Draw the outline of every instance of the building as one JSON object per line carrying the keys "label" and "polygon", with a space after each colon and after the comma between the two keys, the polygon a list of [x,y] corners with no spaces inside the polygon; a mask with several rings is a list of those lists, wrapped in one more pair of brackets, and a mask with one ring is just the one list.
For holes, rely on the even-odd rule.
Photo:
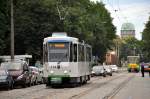
{"label": "building", "polygon": [[105,63],[108,65],[119,65],[117,64],[118,60],[118,59],[115,51],[108,51],[106,54],[106,59]]}
{"label": "building", "polygon": [[131,37],[135,37],[135,28],[133,24],[131,23],[123,23],[121,29],[121,38]]}

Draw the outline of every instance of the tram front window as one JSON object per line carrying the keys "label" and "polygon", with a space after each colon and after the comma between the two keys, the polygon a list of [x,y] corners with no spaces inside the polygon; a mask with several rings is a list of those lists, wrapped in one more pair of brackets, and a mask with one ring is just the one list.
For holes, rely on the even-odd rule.
{"label": "tram front window", "polygon": [[138,57],[132,57],[128,58],[128,63],[138,63],[139,59]]}
{"label": "tram front window", "polygon": [[69,59],[69,43],[49,43],[49,62],[67,62]]}

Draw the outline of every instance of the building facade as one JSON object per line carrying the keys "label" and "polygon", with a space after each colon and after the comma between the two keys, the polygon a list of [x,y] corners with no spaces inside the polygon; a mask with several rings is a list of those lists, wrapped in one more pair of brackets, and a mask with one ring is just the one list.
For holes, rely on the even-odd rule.
{"label": "building facade", "polygon": [[133,24],[131,23],[123,23],[121,29],[121,38],[131,37],[135,37],[135,28]]}

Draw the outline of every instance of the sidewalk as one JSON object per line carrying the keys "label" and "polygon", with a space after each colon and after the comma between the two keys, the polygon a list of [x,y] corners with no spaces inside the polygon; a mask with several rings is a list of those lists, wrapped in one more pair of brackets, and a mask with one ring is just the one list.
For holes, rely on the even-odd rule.
{"label": "sidewalk", "polygon": [[126,83],[128,84],[124,86],[126,87],[124,87],[118,92],[116,96],[113,97],[113,99],[150,99],[150,78],[148,73],[145,73],[145,77],[141,77],[141,73],[135,73],[135,77],[128,83]]}

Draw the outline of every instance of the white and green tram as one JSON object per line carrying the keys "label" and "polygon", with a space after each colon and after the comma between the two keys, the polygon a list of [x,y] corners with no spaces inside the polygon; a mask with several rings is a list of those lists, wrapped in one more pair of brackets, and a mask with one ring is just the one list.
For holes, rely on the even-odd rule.
{"label": "white and green tram", "polygon": [[66,33],[53,33],[51,37],[44,38],[43,47],[43,59],[44,75],[44,79],[47,86],[64,84],[68,83],[72,83],[76,84],[85,83],[89,80],[90,80],[91,68],[90,64],[92,59],[92,50],[90,45],[84,43],[80,43],[78,38],[72,37],[68,37]]}

